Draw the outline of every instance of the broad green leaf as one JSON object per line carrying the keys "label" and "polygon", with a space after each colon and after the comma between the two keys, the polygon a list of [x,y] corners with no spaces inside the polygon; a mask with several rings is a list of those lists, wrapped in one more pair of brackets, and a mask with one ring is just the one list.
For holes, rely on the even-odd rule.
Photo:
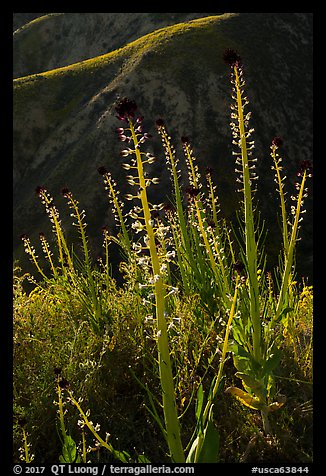
{"label": "broad green leaf", "polygon": [[237,372],[236,371],[235,376],[239,377],[243,382],[245,387],[246,387],[252,390],[254,394],[260,395],[266,393],[266,391],[264,388],[263,384],[250,375],[246,374],[242,372]]}
{"label": "broad green leaf", "polygon": [[198,445],[199,437],[197,436],[195,440],[194,440],[192,445],[189,451],[188,455],[186,459],[186,463],[194,463],[194,459],[197,446]]}
{"label": "broad green leaf", "polygon": [[243,357],[250,358],[250,353],[245,350],[242,346],[237,343],[235,343],[231,346],[230,346],[233,353],[238,356]]}
{"label": "broad green leaf", "polygon": [[281,355],[281,350],[277,348],[276,348],[270,356],[265,363],[263,367],[263,374],[264,376],[270,374],[278,365],[280,361]]}
{"label": "broad green leaf", "polygon": [[[214,427],[212,408],[213,410],[213,405],[212,405],[209,412],[208,419],[205,429],[201,436],[197,436],[193,442],[187,457],[186,463],[217,463],[219,460],[219,450],[220,436],[218,430]],[[198,456],[196,457],[197,448],[199,443],[202,445]]]}
{"label": "broad green leaf", "polygon": [[234,344],[232,348],[234,365],[236,366],[237,370],[248,374],[258,372],[261,370],[261,366],[254,358],[250,353],[246,351],[243,347],[238,344]]}
{"label": "broad green leaf", "polygon": [[241,357],[237,355],[233,355],[233,359],[235,367],[241,372],[244,372],[250,369],[250,359],[249,359],[246,357]]}
{"label": "broad green leaf", "polygon": [[197,392],[197,399],[195,413],[197,421],[200,419],[202,411],[204,398],[204,393],[202,384],[200,384],[200,385]]}
{"label": "broad green leaf", "polygon": [[64,441],[62,449],[62,454],[59,458],[60,462],[63,463],[77,463],[81,462],[80,456],[78,455],[75,441],[73,440],[71,436],[67,435],[64,437]]}
{"label": "broad green leaf", "polygon": [[276,322],[277,322],[281,320],[286,317],[286,316],[289,312],[293,311],[293,308],[289,307],[287,307],[283,309],[279,315]]}
{"label": "broad green leaf", "polygon": [[215,428],[213,420],[213,405],[212,405],[209,412],[208,421],[204,431],[204,439],[202,447],[199,456],[198,461],[195,462],[202,463],[217,463],[219,460],[219,453],[220,435],[217,429]]}
{"label": "broad green leaf", "polygon": [[224,392],[229,393],[234,396],[243,404],[251,409],[260,410],[263,408],[263,404],[259,401],[259,399],[251,395],[236,387],[228,387]]}

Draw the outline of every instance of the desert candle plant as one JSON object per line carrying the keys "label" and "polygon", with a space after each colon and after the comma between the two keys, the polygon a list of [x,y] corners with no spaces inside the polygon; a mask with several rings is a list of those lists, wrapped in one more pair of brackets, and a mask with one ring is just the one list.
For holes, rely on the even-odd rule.
{"label": "desert candle plant", "polygon": [[235,102],[232,109],[231,118],[235,120],[231,124],[233,139],[233,143],[238,147],[239,151],[236,161],[236,165],[240,167],[240,182],[243,186],[242,190],[243,194],[245,238],[245,253],[249,284],[250,312],[250,316],[253,328],[253,352],[255,359],[259,362],[261,358],[261,328],[259,296],[257,267],[257,245],[255,229],[252,190],[252,182],[256,179],[256,175],[254,171],[255,165],[250,157],[254,142],[248,140],[254,130],[249,128],[249,123],[250,113],[245,114],[245,108],[248,102],[244,92],[244,88],[245,82],[243,76],[243,72],[240,57],[233,50],[228,50],[224,56],[225,61],[231,66],[231,81],[233,85],[233,98]]}
{"label": "desert candle plant", "polygon": [[283,397],[273,402],[273,372],[280,359],[279,339],[275,333],[276,327],[289,310],[288,297],[292,279],[294,255],[302,209],[303,199],[306,195],[305,181],[311,166],[309,160],[302,164],[300,172],[301,182],[296,185],[299,194],[292,199],[297,203],[291,209],[293,221],[288,221],[284,189],[284,179],[281,174],[280,159],[276,151],[283,141],[277,137],[273,139],[271,149],[279,196],[282,216],[283,264],[276,307],[265,303],[271,301],[271,286],[270,277],[264,278],[264,269],[265,257],[259,257],[259,226],[256,219],[253,198],[255,190],[254,182],[257,178],[255,171],[255,160],[251,156],[255,141],[249,140],[253,131],[249,126],[250,114],[245,111],[248,101],[244,91],[245,82],[240,56],[233,50],[226,50],[224,60],[231,68],[231,78],[234,102],[231,107],[233,144],[237,147],[236,156],[236,170],[240,175],[238,181],[242,186],[240,192],[243,197],[243,226],[242,230],[244,243],[242,255],[245,278],[248,285],[248,294],[244,288],[242,303],[246,302],[248,296],[249,306],[240,306],[241,316],[233,334],[237,343],[234,348],[234,362],[238,371],[235,375],[241,379],[246,392],[236,387],[229,387],[226,391],[232,394],[248,407],[260,410],[264,429],[267,434],[271,432],[269,413],[282,407],[285,401]]}
{"label": "desert candle plant", "polygon": [[166,277],[164,262],[168,259],[167,254],[160,256],[156,242],[156,235],[165,231],[161,223],[155,228],[152,213],[153,208],[148,200],[147,189],[150,184],[158,183],[158,179],[145,176],[144,166],[152,157],[141,151],[141,144],[148,139],[148,133],[143,133],[141,117],[134,119],[137,106],[135,102],[124,98],[117,104],[116,109],[119,119],[126,122],[127,126],[123,132],[119,130],[120,140],[123,133],[123,140],[126,132],[133,147],[121,151],[122,156],[132,155],[130,167],[134,171],[134,175],[128,177],[129,183],[138,188],[137,195],[133,197],[139,200],[141,204],[141,209],[138,214],[138,219],[134,222],[136,231],[144,233],[144,243],[150,255],[151,280],[149,284],[153,287],[155,298],[155,312],[157,324],[157,342],[159,371],[162,390],[163,410],[164,414],[166,437],[172,461],[182,463],[185,459],[181,437],[176,402],[167,330],[167,324],[165,315]]}

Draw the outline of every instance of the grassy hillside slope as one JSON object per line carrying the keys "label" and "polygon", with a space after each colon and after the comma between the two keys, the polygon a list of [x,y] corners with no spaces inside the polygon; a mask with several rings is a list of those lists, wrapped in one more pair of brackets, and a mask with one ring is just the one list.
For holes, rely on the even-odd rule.
{"label": "grassy hillside slope", "polygon": [[56,68],[107,53],[125,45],[132,41],[160,28],[197,18],[219,14],[215,13],[84,13],[51,13],[49,14],[34,14],[37,18],[32,17],[31,21],[23,23],[28,18],[27,14],[19,14],[23,17],[15,19],[23,24],[14,33],[14,77],[19,77]]}

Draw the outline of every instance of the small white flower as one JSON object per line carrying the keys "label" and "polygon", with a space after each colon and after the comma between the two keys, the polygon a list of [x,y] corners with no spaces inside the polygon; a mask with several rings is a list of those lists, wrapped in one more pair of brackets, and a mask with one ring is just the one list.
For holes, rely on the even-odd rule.
{"label": "small white flower", "polygon": [[134,151],[132,149],[128,148],[129,149],[125,149],[121,151],[120,155],[123,157],[125,157],[133,153]]}
{"label": "small white flower", "polygon": [[139,257],[137,260],[137,262],[140,266],[147,265],[149,260],[149,257],[145,256],[146,257]]}
{"label": "small white flower", "polygon": [[168,292],[167,296],[172,295],[174,295],[178,293],[179,291],[177,287],[175,287],[171,286],[170,289],[169,294]]}
{"label": "small white flower", "polygon": [[165,263],[163,263],[160,268],[160,272],[164,273],[167,269],[167,264]]}
{"label": "small white flower", "polygon": [[137,220],[131,225],[134,230],[135,230],[137,234],[138,233],[142,231],[144,227],[139,220]]}
{"label": "small white flower", "polygon": [[169,259],[175,258],[175,254],[176,254],[174,250],[172,251],[168,251],[166,255],[166,259],[171,260]]}
{"label": "small white flower", "polygon": [[154,323],[154,319],[152,315],[148,315],[150,316],[146,316],[144,321],[146,325],[147,324],[152,324]]}
{"label": "small white flower", "polygon": [[149,279],[149,283],[152,284],[154,284],[159,281],[160,277],[160,275],[154,275],[153,277]]}

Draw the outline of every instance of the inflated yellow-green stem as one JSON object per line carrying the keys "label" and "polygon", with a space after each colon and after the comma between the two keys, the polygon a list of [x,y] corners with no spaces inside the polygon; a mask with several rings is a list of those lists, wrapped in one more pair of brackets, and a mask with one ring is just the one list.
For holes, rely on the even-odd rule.
{"label": "inflated yellow-green stem", "polygon": [[176,463],[181,463],[185,462],[185,458],[180,433],[180,428],[177,411],[172,370],[169,349],[166,318],[164,314],[165,306],[165,293],[164,280],[160,270],[160,264],[155,241],[155,235],[152,223],[150,208],[148,200],[143,165],[137,135],[134,128],[133,122],[129,118],[129,124],[132,137],[135,147],[136,164],[138,173],[140,192],[140,198],[142,206],[145,225],[152,266],[152,271],[155,278],[154,286],[156,306],[157,330],[158,361],[159,365],[160,380],[162,389],[163,407],[167,442],[169,447],[172,461]]}

